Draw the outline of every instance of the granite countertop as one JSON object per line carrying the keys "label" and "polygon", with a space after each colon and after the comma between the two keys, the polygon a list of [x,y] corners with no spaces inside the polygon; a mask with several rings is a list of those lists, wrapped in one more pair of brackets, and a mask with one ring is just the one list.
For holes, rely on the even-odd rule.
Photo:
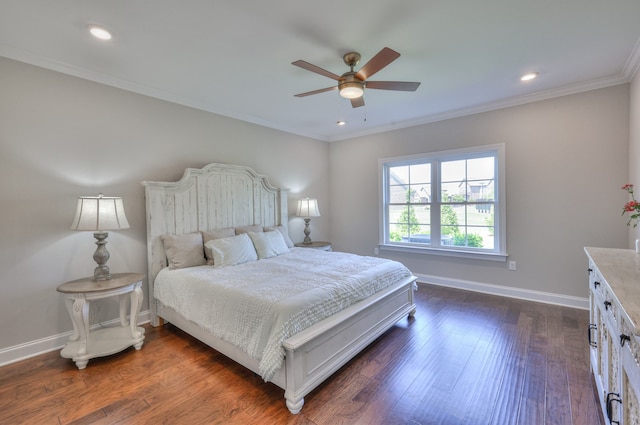
{"label": "granite countertop", "polygon": [[589,258],[594,262],[603,278],[609,286],[615,299],[622,309],[621,313],[632,329],[633,333],[640,337],[640,254],[636,254],[635,250],[591,247],[584,247],[585,251]]}

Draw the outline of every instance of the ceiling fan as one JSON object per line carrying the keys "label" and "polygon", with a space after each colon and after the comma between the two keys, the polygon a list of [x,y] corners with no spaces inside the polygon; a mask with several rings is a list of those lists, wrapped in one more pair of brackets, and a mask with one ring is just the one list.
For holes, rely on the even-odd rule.
{"label": "ceiling fan", "polygon": [[399,53],[387,47],[385,47],[372,58],[356,73],[353,68],[358,64],[361,58],[360,54],[356,52],[351,52],[347,53],[343,56],[343,60],[346,65],[350,67],[350,71],[346,72],[340,76],[302,60],[297,60],[291,64],[338,81],[338,85],[294,95],[298,98],[330,91],[338,89],[341,96],[350,99],[353,108],[364,106],[364,101],[363,96],[365,88],[386,90],[405,91],[416,91],[421,82],[376,81],[368,81],[369,76],[370,77],[388,65],[399,57]]}

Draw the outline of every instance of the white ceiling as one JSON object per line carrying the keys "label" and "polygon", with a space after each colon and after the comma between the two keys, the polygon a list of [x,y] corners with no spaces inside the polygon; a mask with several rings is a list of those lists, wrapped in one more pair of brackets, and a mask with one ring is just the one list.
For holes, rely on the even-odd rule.
{"label": "white ceiling", "polygon": [[[449,0],[343,1],[277,0],[264,1],[230,0],[0,0],[0,55],[165,100],[316,139],[330,141],[380,132],[630,81],[640,66],[640,0]],[[335,91],[297,99],[294,94],[331,86],[335,80],[290,65],[299,58],[337,74],[348,71],[341,58],[347,51],[361,52],[362,60],[356,70],[386,45],[402,55],[370,80],[421,81],[417,92],[397,92],[367,89],[365,93],[366,106],[355,109]],[[91,38],[85,26],[92,23],[101,24],[112,30],[115,37],[107,43]],[[519,82],[519,76],[528,71],[540,72],[538,78],[528,83]],[[337,119],[348,122],[344,127],[336,126]]]}

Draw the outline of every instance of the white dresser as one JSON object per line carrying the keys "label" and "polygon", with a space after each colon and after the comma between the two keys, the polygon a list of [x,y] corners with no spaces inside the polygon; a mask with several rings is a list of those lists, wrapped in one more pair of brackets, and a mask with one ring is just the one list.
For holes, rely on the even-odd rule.
{"label": "white dresser", "polygon": [[638,396],[640,395],[640,255],[631,250],[587,247],[585,251],[589,260],[589,273],[590,323],[588,332],[591,367],[595,380],[603,413],[607,424],[632,425],[640,424],[640,404]]}

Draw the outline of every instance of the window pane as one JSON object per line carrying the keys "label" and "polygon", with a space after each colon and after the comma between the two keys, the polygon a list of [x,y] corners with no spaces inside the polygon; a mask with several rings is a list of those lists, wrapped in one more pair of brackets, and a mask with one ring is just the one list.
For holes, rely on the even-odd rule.
{"label": "window pane", "polygon": [[407,229],[405,225],[404,228],[404,232],[400,225],[394,223],[390,223],[389,228],[389,241],[394,242],[401,242],[403,237],[408,237]]}
{"label": "window pane", "polygon": [[390,186],[389,191],[389,202],[393,204],[404,204],[408,202],[408,186],[399,186]]}
{"label": "window pane", "polygon": [[389,168],[389,184],[393,185],[398,184],[407,184],[409,181],[409,166],[396,166]]}
{"label": "window pane", "polygon": [[494,184],[493,180],[479,180],[477,181],[470,181],[468,185],[469,187],[469,196],[468,200],[471,202],[484,201],[488,200],[491,201],[495,200]]}
{"label": "window pane", "polygon": [[454,161],[445,161],[441,163],[441,181],[444,182],[459,181],[464,179],[466,175],[465,166],[466,160],[458,160]]}
{"label": "window pane", "polygon": [[411,194],[411,198],[410,202],[417,204],[425,204],[431,201],[431,184],[420,184],[414,185],[410,185]]}
{"label": "window pane", "polygon": [[389,207],[389,222],[392,223],[398,223],[402,220],[400,220],[401,215],[407,211],[407,206],[403,206],[391,205]]}
{"label": "window pane", "polygon": [[444,183],[441,184],[441,202],[464,202],[466,199],[466,191],[465,187],[464,182],[460,181]]}
{"label": "window pane", "polygon": [[493,204],[476,204],[474,205],[469,205],[467,211],[467,224],[473,226],[493,226]]}
{"label": "window pane", "polygon": [[441,207],[441,226],[456,226],[460,224],[464,224],[465,220],[465,205],[460,205],[443,204]]}
{"label": "window pane", "polygon": [[431,164],[419,164],[410,166],[410,181],[412,184],[423,183],[431,183]]}
{"label": "window pane", "polygon": [[431,223],[431,207],[428,205],[423,206],[421,205],[412,206],[414,207],[412,213],[415,218],[415,223],[422,225]]}
{"label": "window pane", "polygon": [[411,229],[414,231],[404,237],[403,238],[402,242],[407,242],[423,244],[430,244],[430,226],[426,225],[421,225],[419,226],[415,226]]}
{"label": "window pane", "polygon": [[467,160],[467,179],[470,180],[480,180],[478,179],[493,180],[494,179],[495,161],[495,157],[484,157],[482,158],[476,158]]}

